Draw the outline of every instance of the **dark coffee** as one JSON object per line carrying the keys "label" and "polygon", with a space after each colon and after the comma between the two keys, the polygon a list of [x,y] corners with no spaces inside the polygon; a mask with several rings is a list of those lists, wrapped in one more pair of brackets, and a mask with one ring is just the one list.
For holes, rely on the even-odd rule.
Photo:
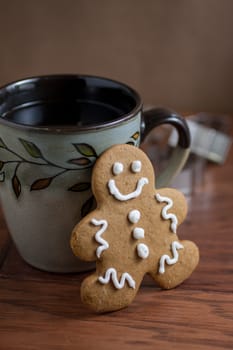
{"label": "dark coffee", "polygon": [[100,125],[104,123],[108,123],[132,112],[137,104],[137,94],[128,87],[120,83],[110,80],[102,78],[85,76],[65,75],[29,78],[21,81],[10,84],[0,90],[0,117],[10,122],[31,126],[75,126],[86,127]]}
{"label": "dark coffee", "polygon": [[125,112],[120,109],[110,105],[95,101],[47,101],[46,103],[40,102],[28,103],[28,104],[19,106],[5,113],[2,117],[10,121],[21,124],[34,126],[67,125],[87,126],[101,123],[109,122],[120,117]]}

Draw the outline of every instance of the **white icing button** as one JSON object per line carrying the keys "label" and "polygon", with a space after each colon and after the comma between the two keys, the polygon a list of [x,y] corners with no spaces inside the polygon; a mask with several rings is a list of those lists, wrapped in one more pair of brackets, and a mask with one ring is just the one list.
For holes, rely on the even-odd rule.
{"label": "white icing button", "polygon": [[140,258],[145,259],[149,256],[149,250],[148,246],[142,243],[141,243],[137,245],[137,253]]}
{"label": "white icing button", "polygon": [[135,160],[137,161],[133,161],[131,165],[131,170],[135,173],[137,173],[141,171],[141,167],[142,165],[140,160]]}
{"label": "white icing button", "polygon": [[133,238],[136,239],[140,239],[144,238],[144,229],[139,227],[135,227],[137,228],[134,228],[133,233]]}
{"label": "white icing button", "polygon": [[124,167],[122,163],[118,162],[115,162],[113,166],[113,170],[112,170],[114,175],[118,175],[123,172]]}
{"label": "white icing button", "polygon": [[133,210],[129,212],[128,217],[128,218],[131,223],[137,223],[140,219],[140,217],[141,215],[139,210]]}

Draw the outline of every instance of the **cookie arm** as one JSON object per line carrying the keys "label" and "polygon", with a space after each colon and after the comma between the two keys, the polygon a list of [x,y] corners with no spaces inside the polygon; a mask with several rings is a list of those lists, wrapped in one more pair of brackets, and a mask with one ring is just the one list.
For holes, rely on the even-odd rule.
{"label": "cookie arm", "polygon": [[[169,210],[168,208],[168,213],[174,213],[176,216],[178,220],[178,224],[181,224],[184,220],[187,214],[187,203],[185,198],[183,194],[180,192],[174,189],[170,188],[161,188],[156,191],[156,193],[155,198],[160,205],[164,208],[167,202],[162,200],[162,196],[171,200],[171,204]],[[159,197],[160,195],[161,200],[160,202]]]}
{"label": "cookie arm", "polygon": [[108,248],[108,243],[102,236],[107,229],[108,225],[107,221],[102,218],[100,218],[100,214],[95,213],[94,217],[92,212],[91,214],[86,216],[83,220],[75,226],[72,233],[71,238],[70,244],[74,254],[81,259],[87,261],[94,261],[101,257],[102,252]]}

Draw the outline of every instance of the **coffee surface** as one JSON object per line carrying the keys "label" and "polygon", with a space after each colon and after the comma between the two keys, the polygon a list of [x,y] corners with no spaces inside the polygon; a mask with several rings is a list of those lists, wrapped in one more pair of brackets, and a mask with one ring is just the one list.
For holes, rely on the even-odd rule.
{"label": "coffee surface", "polygon": [[101,102],[84,100],[70,101],[66,100],[64,101],[58,100],[60,101],[33,102],[18,106],[17,107],[6,112],[2,117],[10,121],[20,124],[34,126],[40,126],[67,125],[87,126],[105,123],[116,119],[123,115],[124,111],[111,105]]}

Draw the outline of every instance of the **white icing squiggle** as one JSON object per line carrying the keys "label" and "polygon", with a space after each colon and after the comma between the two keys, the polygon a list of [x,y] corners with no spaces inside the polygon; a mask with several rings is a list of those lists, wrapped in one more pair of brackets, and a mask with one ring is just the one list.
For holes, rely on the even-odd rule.
{"label": "white icing squiggle", "polygon": [[134,280],[130,274],[126,272],[122,274],[122,275],[119,282],[117,276],[117,272],[115,268],[108,268],[106,272],[104,277],[100,276],[98,279],[100,283],[104,284],[108,284],[110,280],[111,279],[116,289],[122,289],[125,285],[126,280],[129,286],[129,287],[135,289],[135,286],[136,284]]}
{"label": "white icing squiggle", "polygon": [[102,235],[106,230],[108,226],[108,224],[106,220],[97,220],[93,218],[91,221],[91,222],[93,225],[98,226],[102,225],[102,227],[97,232],[95,235],[95,239],[100,245],[96,250],[96,254],[99,259],[103,251],[109,248],[109,246],[108,242],[101,237]]}
{"label": "white icing squiggle", "polygon": [[116,199],[120,201],[126,201],[137,197],[140,196],[141,193],[144,185],[149,183],[148,179],[144,177],[142,177],[142,178],[138,180],[137,185],[135,191],[125,195],[121,193],[117,187],[114,179],[110,179],[108,183],[109,190],[110,192],[114,197]]}
{"label": "white icing squiggle", "polygon": [[161,196],[158,192],[155,196],[157,201],[161,203],[164,202],[168,204],[162,209],[162,210],[161,214],[164,220],[171,220],[171,223],[170,228],[173,233],[176,233],[177,228],[178,220],[175,214],[171,213],[167,213],[168,210],[173,206],[173,202],[172,199],[168,198],[169,197]]}
{"label": "white icing squiggle", "polygon": [[183,245],[176,241],[175,241],[173,242],[172,242],[171,246],[173,257],[174,258],[171,258],[167,255],[163,255],[160,259],[159,273],[162,274],[166,273],[165,272],[165,261],[168,265],[172,265],[174,264],[178,261],[179,255],[177,251],[179,249],[183,249],[184,247]]}

